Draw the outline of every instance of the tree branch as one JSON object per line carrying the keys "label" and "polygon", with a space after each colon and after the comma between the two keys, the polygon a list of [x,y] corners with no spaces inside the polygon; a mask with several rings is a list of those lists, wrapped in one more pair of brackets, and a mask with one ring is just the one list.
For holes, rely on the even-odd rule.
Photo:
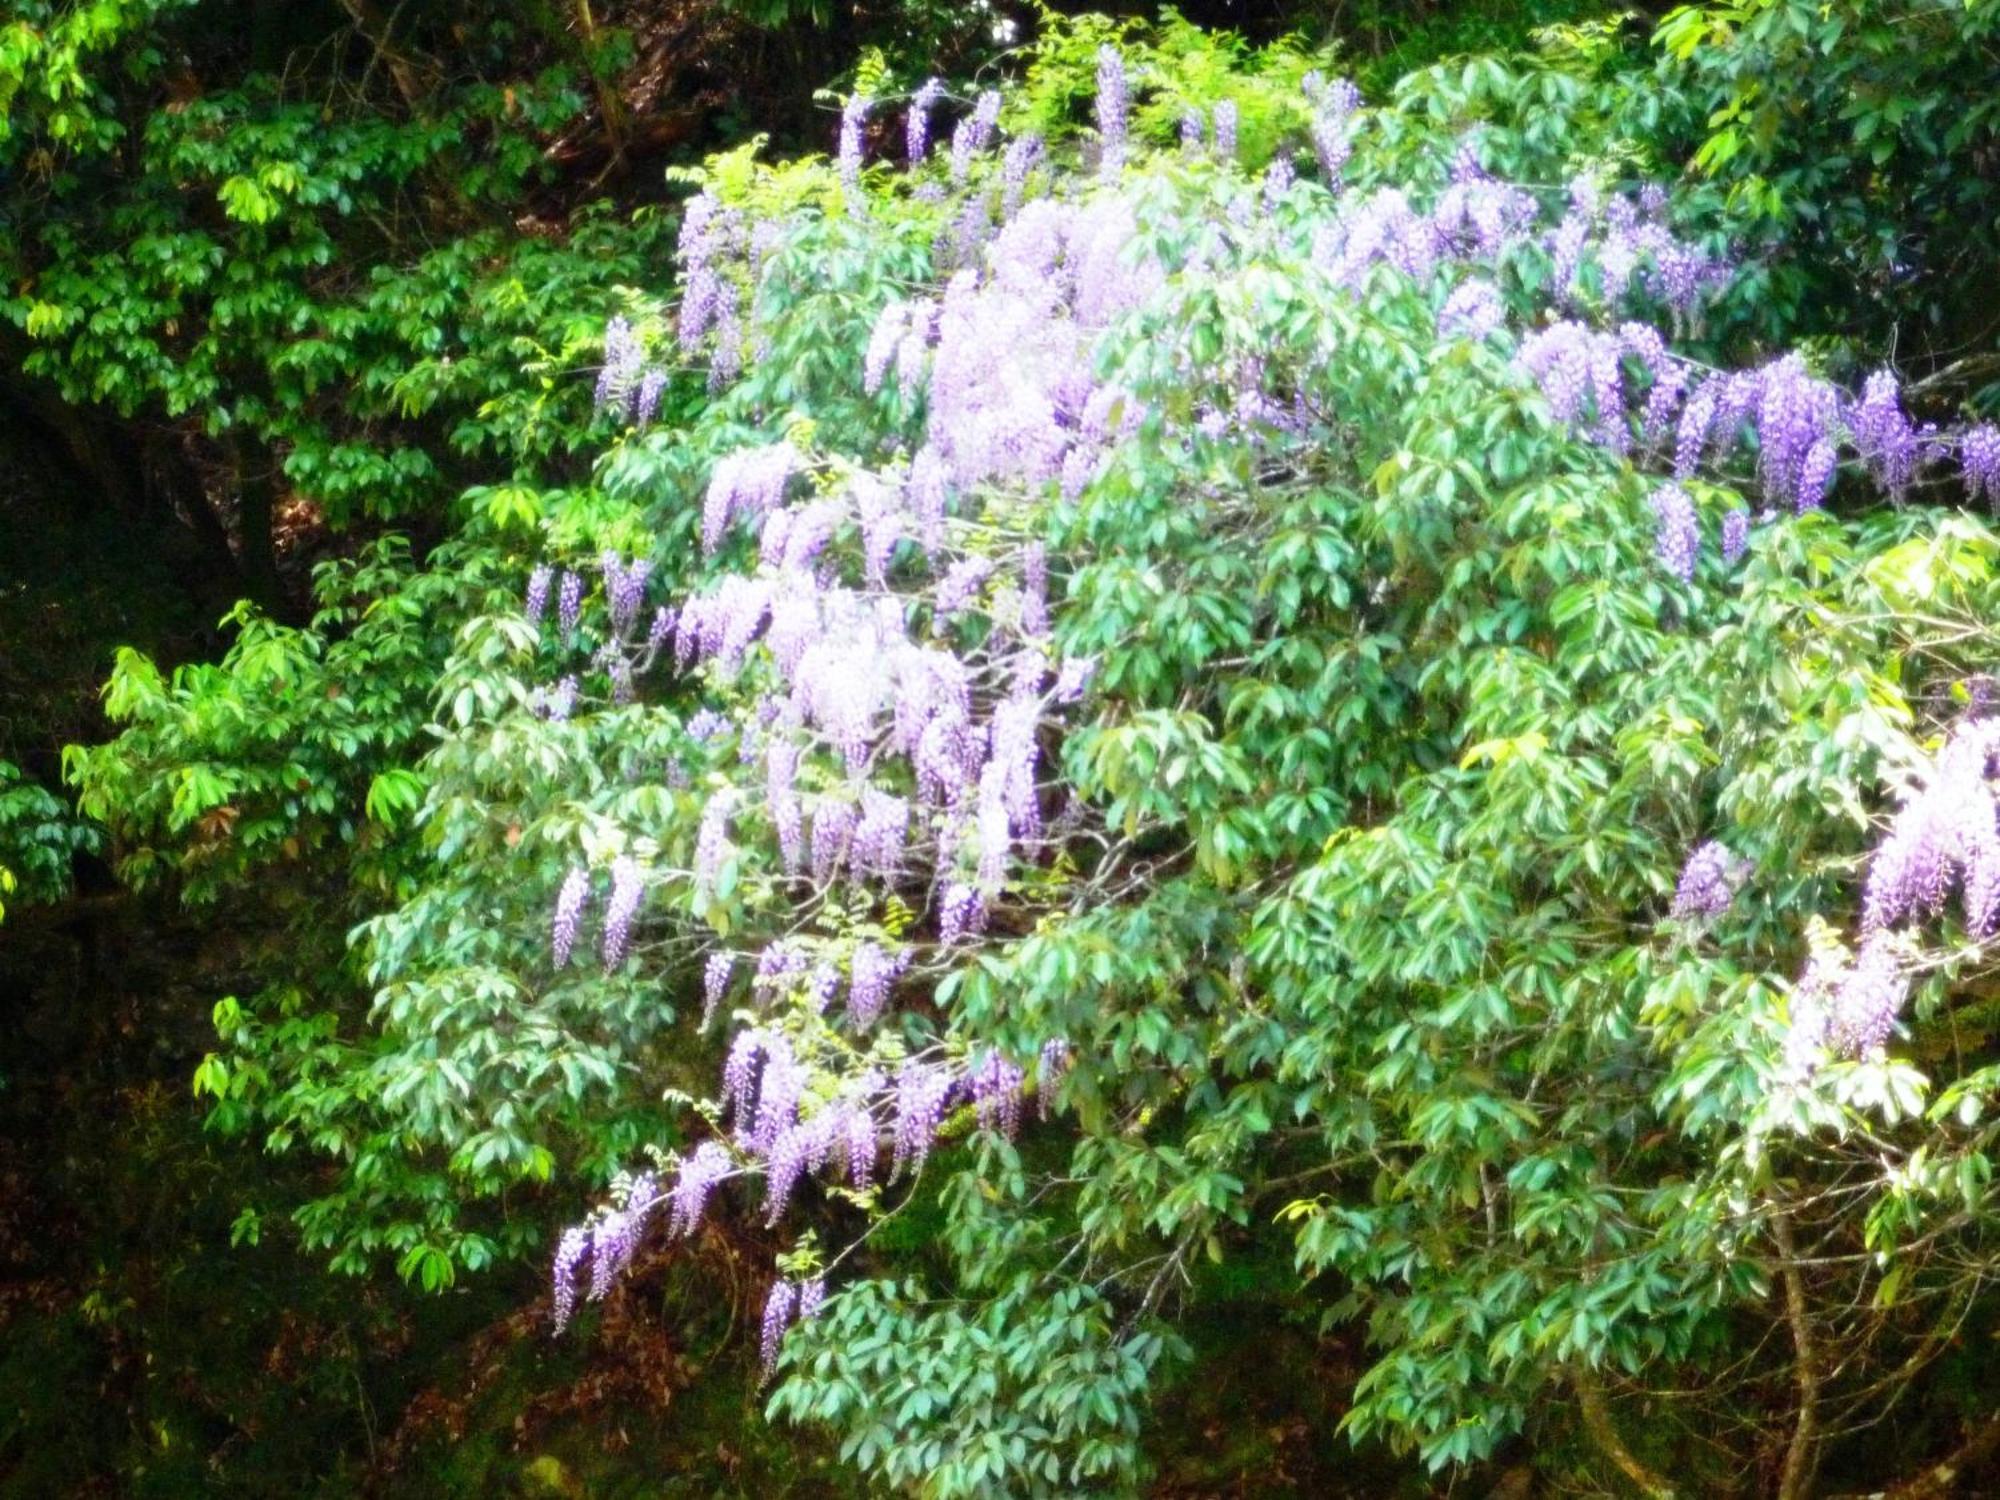
{"label": "tree branch", "polygon": [[1790,1218],[1783,1209],[1772,1214],[1771,1234],[1782,1257],[1778,1271],[1784,1292],[1787,1319],[1795,1346],[1798,1413],[1791,1440],[1787,1446],[1776,1500],[1804,1500],[1812,1479],[1817,1457],[1820,1395],[1819,1364]]}
{"label": "tree branch", "polygon": [[1630,1450],[1618,1434],[1601,1386],[1593,1370],[1580,1365],[1571,1370],[1571,1382],[1578,1396],[1580,1410],[1587,1431],[1605,1455],[1648,1500],[1676,1500],[1676,1492],[1671,1484]]}
{"label": "tree branch", "polygon": [[1944,1500],[1955,1492],[1968,1473],[1975,1470],[2000,1451],[2000,1411],[1986,1417],[1965,1442],[1947,1458],[1885,1491],[1883,1500]]}

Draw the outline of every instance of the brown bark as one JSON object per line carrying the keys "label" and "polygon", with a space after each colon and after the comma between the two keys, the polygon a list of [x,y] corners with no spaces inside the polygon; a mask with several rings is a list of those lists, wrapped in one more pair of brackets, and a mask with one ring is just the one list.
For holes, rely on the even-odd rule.
{"label": "brown bark", "polygon": [[1883,1500],[1946,1500],[2000,1451],[2000,1411],[1987,1416],[1972,1432],[1966,1441],[1947,1458],[1886,1490]]}
{"label": "brown bark", "polygon": [[1793,1433],[1786,1450],[1776,1500],[1802,1500],[1809,1494],[1817,1464],[1820,1387],[1819,1358],[1812,1332],[1809,1306],[1800,1271],[1790,1218],[1782,1209],[1772,1215],[1772,1236],[1782,1258],[1778,1269],[1784,1294],[1786,1315],[1795,1346],[1795,1375],[1798,1392],[1798,1408]]}
{"label": "brown bark", "polygon": [[1647,1500],[1676,1500],[1677,1493],[1671,1483],[1631,1451],[1617,1431],[1601,1386],[1593,1370],[1579,1365],[1571,1373],[1585,1427],[1593,1440],[1611,1462]]}

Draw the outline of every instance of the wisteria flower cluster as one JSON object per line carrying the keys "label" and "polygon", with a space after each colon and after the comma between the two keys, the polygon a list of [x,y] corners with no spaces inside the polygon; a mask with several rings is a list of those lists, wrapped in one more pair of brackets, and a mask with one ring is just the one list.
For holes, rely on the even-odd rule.
{"label": "wisteria flower cluster", "polygon": [[1810,1074],[1826,1049],[1863,1057],[1887,1041],[1907,999],[1921,925],[1941,917],[1956,886],[1964,932],[1976,942],[1992,938],[2000,922],[2000,719],[1974,710],[1952,732],[1907,793],[1871,858],[1864,888],[1858,951],[1851,955],[1837,944],[1823,944],[1794,985],[1786,1056],[1788,1072],[1796,1078]]}
{"label": "wisteria flower cluster", "polygon": [[[1188,113],[1181,139],[1219,183],[1215,222],[1180,264],[1165,264],[1124,170],[1134,161],[1130,79],[1115,48],[1099,54],[1093,174],[1040,173],[1044,142],[1006,133],[1003,98],[982,94],[932,153],[943,89],[927,83],[907,106],[903,158],[948,227],[933,249],[941,285],[898,284],[857,356],[859,392],[901,423],[897,439],[856,458],[821,447],[809,427],[774,425],[710,463],[700,501],[709,581],[644,623],[647,576],[637,565],[601,559],[607,644],[593,660],[619,696],[640,672],[670,664],[707,700],[685,729],[705,754],[685,870],[624,855],[600,871],[572,869],[556,896],[551,956],[569,963],[603,880],[602,961],[630,964],[651,901],[684,930],[713,929],[699,963],[704,1025],[725,1017],[731,1030],[711,1137],[661,1167],[672,1234],[693,1233],[717,1183],[761,1178],[764,1219],[776,1226],[810,1184],[866,1202],[922,1169],[952,1121],[1011,1137],[1031,1090],[1044,1110],[1070,1058],[1066,1041],[1050,1037],[1032,1057],[941,1041],[925,1010],[941,980],[981,942],[1026,929],[1054,890],[1066,833],[1050,768],[1094,667],[1057,646],[1060,593],[1041,530],[1049,509],[1086,496],[1157,413],[1100,362],[1109,337],[1177,284],[1265,235],[1291,234],[1325,283],[1356,302],[1384,286],[1428,298],[1440,334],[1504,350],[1560,421],[1622,459],[1654,467],[1659,563],[1690,581],[1703,551],[1696,476],[1744,461],[1773,511],[1822,505],[1843,462],[1899,496],[1936,458],[1955,450],[1976,494],[2000,491],[2000,441],[1989,427],[1941,434],[1911,420],[1886,373],[1850,397],[1792,353],[1742,373],[1706,370],[1668,347],[1731,274],[1728,263],[1675,233],[1658,189],[1623,192],[1580,178],[1557,201],[1488,173],[1476,137],[1458,142],[1441,189],[1347,189],[1343,179],[1368,120],[1352,84],[1306,80],[1318,188],[1295,183],[1292,164],[1259,182],[1238,168],[1235,108]],[[1951,880],[1990,927],[1996,881],[1988,747],[1952,761],[1884,868],[1881,914],[1856,960],[1829,960],[1799,992],[1827,1018],[1813,1044],[1874,1045],[1888,1032],[1906,984],[1887,926],[1937,909]],[[688,205],[678,343],[726,388],[755,344],[758,275],[778,231],[750,224],[711,187]],[[1307,428],[1298,392],[1273,388],[1259,357],[1239,355],[1176,438],[1189,447],[1229,434],[1266,451]],[[636,1197],[565,1239],[557,1261],[559,1310],[585,1260],[617,1267],[646,1219]],[[1715,918],[1729,908],[1740,870],[1713,842],[1692,853],[1673,900],[1677,919]],[[869,105],[844,110],[833,171],[858,206],[881,178],[864,174]],[[608,328],[602,402],[631,403],[646,379],[629,327]],[[764,1358],[824,1293],[820,1281],[778,1280],[764,1312]],[[788,897],[776,928],[741,921],[745,882]],[[1749,546],[1750,514],[1740,508],[1722,520],[1722,554],[1732,561]],[[1520,318],[1502,288],[1540,286],[1542,321]],[[1953,811],[1983,797],[1985,843]],[[555,584],[545,572],[529,591],[537,613]],[[563,594],[564,640],[577,635],[576,606]]]}

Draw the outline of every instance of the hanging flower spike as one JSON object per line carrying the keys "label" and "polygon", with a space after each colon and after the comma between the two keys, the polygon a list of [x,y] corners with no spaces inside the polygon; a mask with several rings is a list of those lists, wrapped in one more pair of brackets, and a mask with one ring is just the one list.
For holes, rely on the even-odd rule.
{"label": "hanging flower spike", "polygon": [[781,1279],[773,1283],[763,1311],[760,1341],[760,1352],[763,1374],[767,1380],[775,1371],[784,1335],[794,1319],[797,1305],[797,1289],[792,1282]]}
{"label": "hanging flower spike", "polygon": [[583,588],[582,576],[564,570],[561,576],[559,595],[559,629],[565,639],[573,635],[579,623]]}
{"label": "hanging flower spike", "polygon": [[856,94],[844,103],[839,131],[836,168],[846,194],[849,213],[859,216],[865,210],[865,201],[860,192],[860,179],[864,150],[864,126],[872,101],[864,95]]}
{"label": "hanging flower spike", "polygon": [[613,861],[611,873],[611,891],[605,914],[601,951],[604,968],[609,973],[623,963],[629,948],[632,922],[643,896],[644,878],[641,866],[630,857],[621,857]]}
{"label": "hanging flower spike", "polygon": [[1719,916],[1726,912],[1734,896],[1733,857],[1719,841],[1710,840],[1699,845],[1689,856],[1680,875],[1672,907],[1672,915],[1679,920]]}
{"label": "hanging flower spike", "polygon": [[559,1240],[552,1265],[552,1334],[559,1335],[566,1329],[574,1313],[577,1272],[590,1246],[590,1232],[583,1227],[573,1226],[564,1230]]}
{"label": "hanging flower spike", "polygon": [[1227,163],[1234,163],[1237,153],[1238,107],[1234,100],[1227,99],[1216,103],[1213,112],[1214,140],[1214,154],[1218,160]]}
{"label": "hanging flower spike", "polygon": [[1668,571],[1685,583],[1692,581],[1700,551],[1699,523],[1692,500],[1679,485],[1668,484],[1655,491],[1650,501],[1657,521],[1655,553]]}
{"label": "hanging flower spike", "polygon": [[705,964],[703,982],[705,1004],[699,1028],[705,1031],[715,1016],[726,993],[734,966],[734,955],[726,952],[718,952],[710,955]]}
{"label": "hanging flower spike", "polygon": [[940,79],[932,76],[922,84],[912,99],[906,119],[906,153],[908,165],[912,167],[920,165],[927,155],[929,140],[930,114],[944,94],[944,85]]}
{"label": "hanging flower spike", "polygon": [[538,564],[530,573],[524,601],[524,614],[529,623],[539,626],[546,611],[553,577],[553,570],[546,564]]}
{"label": "hanging flower spike", "polygon": [[1129,90],[1123,57],[1116,47],[1107,44],[1100,47],[1097,57],[1097,93],[1095,109],[1101,154],[1101,170],[1107,175],[1115,175],[1123,164],[1126,149]]}
{"label": "hanging flower spike", "polygon": [[552,948],[555,967],[562,968],[568,964],[580,927],[582,915],[588,900],[590,882],[587,870],[579,866],[569,871],[558,894],[552,926]]}

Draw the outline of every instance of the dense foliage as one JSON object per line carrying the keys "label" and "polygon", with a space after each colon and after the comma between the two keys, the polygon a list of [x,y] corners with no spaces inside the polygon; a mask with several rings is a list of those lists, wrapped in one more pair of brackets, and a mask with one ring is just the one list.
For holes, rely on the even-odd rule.
{"label": "dense foliage", "polygon": [[[581,107],[485,79],[391,126],[361,114],[347,134],[255,83],[220,156],[192,106],[149,132],[137,182],[213,177],[225,233],[179,229],[171,200],[48,219],[18,315],[58,393],[255,434],[326,525],[422,516],[424,548],[389,535],[319,566],[304,624],[240,608],[224,659],[170,670],[121,652],[104,700],[121,733],[66,757],[82,812],[113,832],[122,877],[220,907],[249,900],[283,938],[213,1017],[219,1041],[193,1075],[214,1131],[297,1165],[234,1221],[253,1245],[282,1219],[338,1273],[388,1267],[430,1292],[497,1265],[554,1265],[545,1322],[569,1346],[629,1326],[628,1282],[663,1260],[730,1283],[741,1371],[773,1417],[828,1441],[864,1488],[945,1496],[1137,1492],[1161,1464],[1156,1409],[1236,1378],[1195,1332],[1217,1306],[1353,1358],[1337,1407],[1345,1439],[1434,1475],[1522,1462],[1587,1493],[1943,1493],[2000,1445],[1990,1398],[1990,1193],[1999,1066],[1990,956],[1999,908],[1999,441],[1990,396],[1991,100],[1960,108],[1957,79],[1992,73],[1992,14],[1854,6],[1677,11],[1649,45],[1615,22],[1552,28],[1532,51],[1449,57],[1362,91],[1298,36],[1257,48],[1186,22],[1042,17],[1001,78],[955,87],[892,53],[864,57],[821,156],[739,145],[684,171],[676,214],[579,211],[559,241],[471,224],[446,249],[356,277],[343,237],[437,182],[462,214],[520,201],[547,158],[519,148]],[[71,18],[17,71],[37,129],[85,154],[103,122],[58,75],[126,34]],[[97,834],[40,792],[0,792],[0,857],[48,898]],[[241,302],[194,267],[242,262],[268,287]]]}

